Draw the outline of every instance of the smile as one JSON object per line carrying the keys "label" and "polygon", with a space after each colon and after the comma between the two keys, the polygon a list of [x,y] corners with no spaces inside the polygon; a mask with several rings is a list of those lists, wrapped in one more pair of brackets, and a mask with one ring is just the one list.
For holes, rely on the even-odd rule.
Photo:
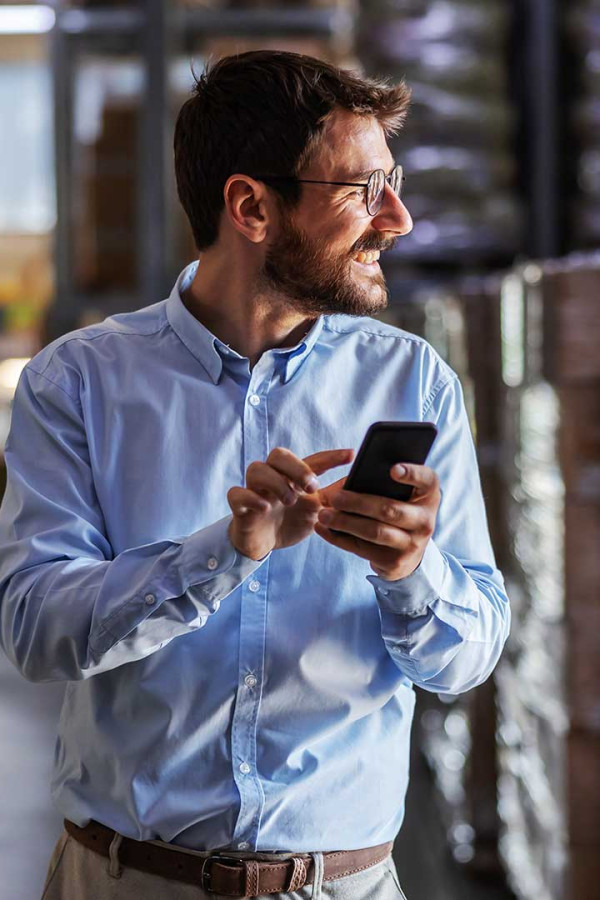
{"label": "smile", "polygon": [[380,251],[376,250],[377,251],[360,251],[352,257],[353,260],[361,264],[371,265],[376,264],[379,259],[380,255]]}

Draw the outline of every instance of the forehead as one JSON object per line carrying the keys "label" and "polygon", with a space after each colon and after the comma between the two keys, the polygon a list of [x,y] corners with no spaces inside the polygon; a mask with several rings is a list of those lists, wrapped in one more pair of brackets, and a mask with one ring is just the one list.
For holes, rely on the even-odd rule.
{"label": "forehead", "polygon": [[304,174],[334,180],[351,180],[360,174],[379,168],[389,171],[393,165],[394,161],[388,146],[383,128],[374,116],[361,116],[346,110],[335,110],[327,120],[318,146]]}

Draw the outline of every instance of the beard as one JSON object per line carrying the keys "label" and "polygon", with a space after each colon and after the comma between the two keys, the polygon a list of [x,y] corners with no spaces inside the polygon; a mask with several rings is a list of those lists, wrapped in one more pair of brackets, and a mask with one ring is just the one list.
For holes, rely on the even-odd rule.
{"label": "beard", "polygon": [[259,291],[275,292],[296,311],[307,315],[344,314],[355,316],[372,315],[386,308],[388,301],[388,289],[380,268],[372,274],[366,272],[362,277],[356,271],[351,256],[360,250],[388,249],[395,244],[395,239],[386,240],[376,235],[364,239],[347,254],[331,255],[292,224],[288,215],[282,212],[280,232],[267,251],[262,269],[259,273],[256,286]]}

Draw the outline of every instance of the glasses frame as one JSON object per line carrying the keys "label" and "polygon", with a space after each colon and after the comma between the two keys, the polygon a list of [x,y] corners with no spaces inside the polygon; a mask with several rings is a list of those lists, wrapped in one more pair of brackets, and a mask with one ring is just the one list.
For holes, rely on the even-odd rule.
{"label": "glasses frame", "polygon": [[375,216],[380,211],[383,201],[385,189],[381,191],[379,203],[375,209],[371,209],[369,203],[369,188],[375,177],[382,173],[385,182],[392,186],[392,180],[395,174],[399,171],[400,175],[399,188],[394,192],[399,199],[401,195],[402,184],[407,180],[403,174],[403,169],[402,165],[396,164],[393,168],[390,173],[386,175],[384,169],[377,169],[370,173],[367,182],[358,183],[354,182],[332,181],[326,181],[307,179],[302,179],[292,176],[258,175],[253,176],[256,180],[260,180],[265,182],[272,181],[284,181],[298,183],[325,184],[331,185],[365,187],[365,203],[369,216]]}

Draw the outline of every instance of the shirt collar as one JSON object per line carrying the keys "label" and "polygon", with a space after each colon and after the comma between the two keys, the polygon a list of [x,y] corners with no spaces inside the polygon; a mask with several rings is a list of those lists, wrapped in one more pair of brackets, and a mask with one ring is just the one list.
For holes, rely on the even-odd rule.
{"label": "shirt collar", "polygon": [[[189,287],[196,273],[199,261],[195,260],[180,273],[167,301],[167,318],[172,328],[190,351],[202,363],[215,385],[219,382],[225,360],[246,359],[220,340],[190,313],[182,301],[181,294]],[[316,343],[323,327],[324,316],[320,315],[310,330],[298,344],[293,347],[275,348],[271,351],[284,359],[283,382],[287,383],[303,363]]]}

